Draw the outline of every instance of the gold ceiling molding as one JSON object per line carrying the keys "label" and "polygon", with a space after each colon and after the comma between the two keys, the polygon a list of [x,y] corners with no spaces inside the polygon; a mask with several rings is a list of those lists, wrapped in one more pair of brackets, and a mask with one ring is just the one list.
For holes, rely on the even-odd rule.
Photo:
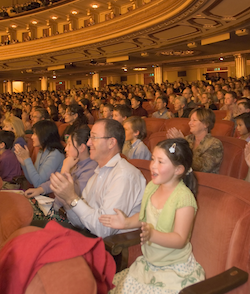
{"label": "gold ceiling molding", "polygon": [[117,43],[118,39],[132,34],[135,36],[142,34],[142,30],[152,31],[158,28],[159,30],[159,22],[166,21],[170,19],[173,23],[194,12],[194,8],[190,5],[195,4],[195,10],[206,1],[204,0],[195,1],[197,0],[160,0],[156,1],[153,1],[144,6],[126,14],[118,16],[110,21],[99,23],[93,26],[62,34],[41,39],[0,47],[0,61],[9,60],[15,58],[20,58],[43,54],[55,52],[67,49],[96,44],[98,46],[104,42],[108,42],[112,40]]}

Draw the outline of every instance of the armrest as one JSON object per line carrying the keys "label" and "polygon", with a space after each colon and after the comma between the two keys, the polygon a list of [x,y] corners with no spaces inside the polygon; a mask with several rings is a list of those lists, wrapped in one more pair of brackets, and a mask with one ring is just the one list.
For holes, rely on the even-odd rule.
{"label": "armrest", "polygon": [[211,278],[205,280],[196,284],[187,287],[183,289],[178,293],[180,294],[221,294],[226,293],[243,284],[248,280],[248,273],[236,267],[233,267],[228,270]]}
{"label": "armrest", "polygon": [[128,247],[134,246],[135,245],[140,244],[140,236],[141,230],[135,230],[137,231],[128,232],[120,234],[112,235],[104,238],[105,247],[108,252],[113,256],[116,262],[117,268],[117,272],[118,272],[126,268],[128,263]]}

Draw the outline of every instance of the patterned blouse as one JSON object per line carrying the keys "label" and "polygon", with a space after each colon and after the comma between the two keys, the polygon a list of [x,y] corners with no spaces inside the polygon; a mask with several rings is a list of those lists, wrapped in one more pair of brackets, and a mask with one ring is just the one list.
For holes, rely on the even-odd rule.
{"label": "patterned blouse", "polygon": [[209,132],[195,149],[194,148],[195,138],[193,134],[186,136],[185,138],[188,142],[190,147],[193,151],[193,160],[192,167],[194,171],[197,171],[210,173],[214,173],[218,174],[223,157],[223,146],[222,142],[218,139],[213,137]]}

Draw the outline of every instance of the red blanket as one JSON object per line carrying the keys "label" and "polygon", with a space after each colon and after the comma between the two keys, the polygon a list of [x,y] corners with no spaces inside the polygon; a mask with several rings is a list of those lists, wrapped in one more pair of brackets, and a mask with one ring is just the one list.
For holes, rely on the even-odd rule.
{"label": "red blanket", "polygon": [[98,293],[106,294],[113,287],[112,280],[116,270],[116,265],[111,255],[105,251],[105,247],[102,238],[96,238],[94,239],[86,237],[72,230],[64,228],[54,221],[50,221],[44,229],[18,236],[6,244],[0,252],[0,294],[20,294],[24,293],[27,287],[39,269],[48,263],[61,261],[79,256],[83,256],[88,264],[96,280],[97,284]]}

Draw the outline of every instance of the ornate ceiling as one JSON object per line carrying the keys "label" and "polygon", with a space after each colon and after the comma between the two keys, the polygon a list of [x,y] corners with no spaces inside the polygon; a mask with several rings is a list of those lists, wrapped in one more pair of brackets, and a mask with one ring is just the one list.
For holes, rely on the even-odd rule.
{"label": "ornate ceiling", "polygon": [[[36,19],[38,28],[45,28],[51,25],[51,16],[57,16],[55,23],[58,28],[63,24],[71,23],[75,26],[75,30],[49,37],[0,47],[0,79],[36,79],[43,75],[52,75],[52,71],[48,71],[48,67],[53,67],[65,64],[65,69],[57,70],[57,75],[62,78],[72,76],[80,77],[97,70],[102,75],[118,74],[124,75],[122,67],[126,66],[129,75],[135,66],[145,66],[149,68],[153,65],[162,65],[170,67],[176,67],[217,62],[219,57],[223,56],[225,62],[234,61],[234,55],[240,53],[250,55],[250,3],[246,0],[236,2],[232,0],[159,0],[145,1],[119,0],[108,2],[102,1],[76,0],[51,8],[27,15],[0,21],[0,34],[3,35],[14,23],[16,26],[15,30],[25,31],[32,21]],[[87,14],[93,15],[97,24],[92,26],[81,28],[80,24],[88,18]],[[105,21],[102,16],[110,12],[109,5],[117,15],[112,19]],[[132,5],[136,8],[129,12],[125,10]],[[96,9],[90,7],[95,3],[100,6]],[[72,16],[71,11],[77,11],[77,15]],[[116,58],[117,62],[111,59]]]}

